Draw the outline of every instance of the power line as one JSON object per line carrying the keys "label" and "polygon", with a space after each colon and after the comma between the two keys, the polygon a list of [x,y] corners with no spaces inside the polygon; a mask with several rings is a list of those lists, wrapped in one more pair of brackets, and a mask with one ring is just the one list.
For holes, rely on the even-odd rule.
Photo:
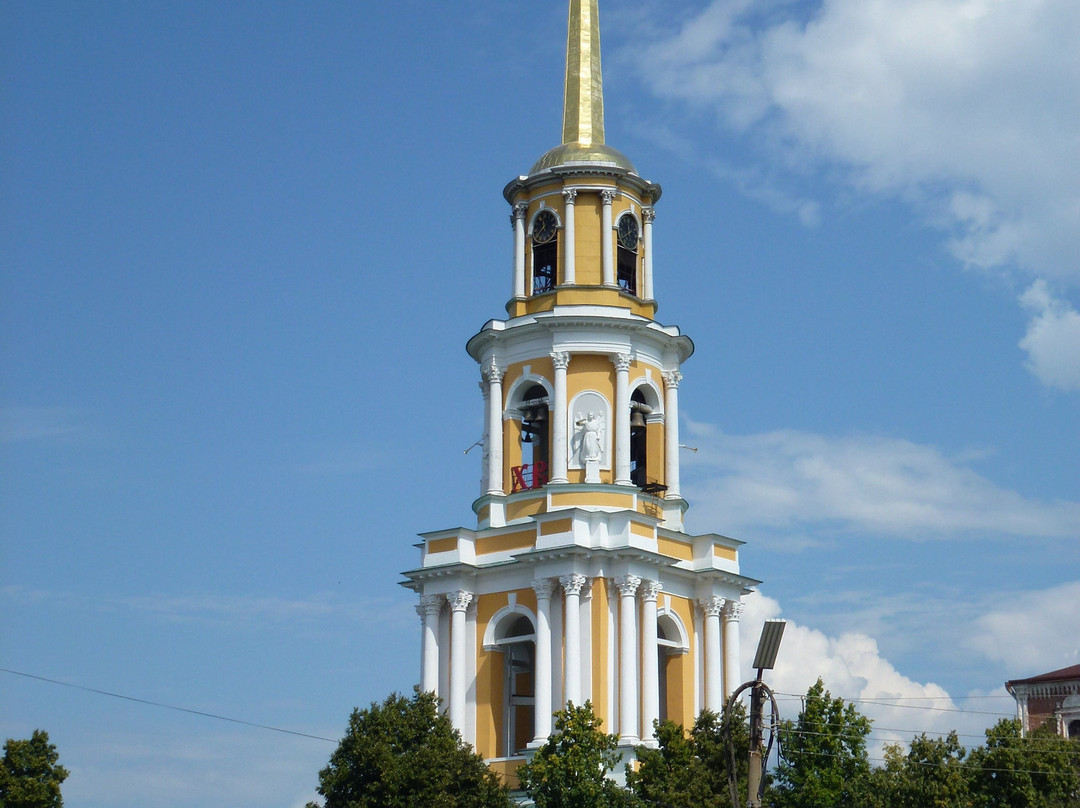
{"label": "power line", "polygon": [[[806,737],[820,737],[883,742],[887,745],[893,742],[892,739],[883,738],[871,731],[864,735],[859,733],[829,732],[824,732],[794,727],[779,727],[778,731],[787,735]],[[1053,739],[1047,739],[1026,737],[1018,739],[1022,745],[1011,748],[1016,752],[1037,754],[1055,746],[1057,742]],[[920,734],[930,738],[929,734],[925,731],[875,727],[874,730],[879,730],[883,732],[910,733],[914,735]],[[962,737],[975,738],[983,738],[977,735],[953,733],[958,739]],[[844,725],[835,723],[816,725],[823,728],[831,726],[838,727]],[[946,737],[939,735],[939,739]]]}
{"label": "power line", "polygon": [[324,741],[337,744],[338,740],[301,732],[257,723],[221,715],[139,698],[103,690],[88,687],[27,673],[4,668],[0,668],[0,672],[74,689],[155,707],[172,710],[256,728],[307,738]]}
{"label": "power line", "polygon": [[[1015,712],[1008,712],[969,710],[958,708],[948,708],[909,704],[898,704],[891,701],[885,701],[870,699],[841,699],[846,703],[861,703],[903,709],[922,710],[947,713],[959,713],[971,715],[984,715],[1011,718],[1015,717]],[[776,695],[786,697],[781,701],[804,701],[806,695],[782,693]],[[940,697],[915,697],[920,699],[951,700],[947,695]]]}
{"label": "power line", "polygon": [[[999,768],[972,764],[962,761],[958,758],[949,758],[956,763],[925,761],[909,761],[924,767],[942,767],[951,766],[958,769],[991,773],[1043,775],[1054,776],[1062,773],[1058,771],[1028,770],[1011,768]],[[820,751],[802,753],[812,758],[816,757],[849,758],[850,755]],[[871,757],[867,756],[866,760],[872,762],[887,762],[887,758]],[[785,761],[788,756],[784,755]]]}

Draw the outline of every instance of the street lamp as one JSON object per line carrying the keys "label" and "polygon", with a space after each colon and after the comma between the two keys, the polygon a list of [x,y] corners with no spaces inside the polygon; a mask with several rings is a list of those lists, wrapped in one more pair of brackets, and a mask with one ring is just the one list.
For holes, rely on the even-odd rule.
{"label": "street lamp", "polygon": [[[762,680],[763,671],[773,669],[786,624],[785,620],[771,619],[764,622],[752,667],[757,670],[756,680],[745,683],[732,693],[728,703],[729,715],[737,697],[746,689],[751,689],[749,764],[748,771],[748,808],[760,808],[763,788],[763,775],[768,753],[762,754],[764,728],[763,709],[766,698],[771,702],[774,719],[778,714],[775,696],[771,690]],[[729,778],[733,808],[739,808],[733,770]],[[772,745],[772,736],[770,736],[770,750]]]}

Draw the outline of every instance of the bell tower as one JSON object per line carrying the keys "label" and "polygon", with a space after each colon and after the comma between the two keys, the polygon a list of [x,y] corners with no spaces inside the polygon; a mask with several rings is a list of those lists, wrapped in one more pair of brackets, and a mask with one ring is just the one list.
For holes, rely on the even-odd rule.
{"label": "bell tower", "polygon": [[667,717],[689,726],[703,708],[720,711],[725,695],[740,683],[738,630],[742,596],[759,582],[739,574],[739,542],[718,534],[688,535],[682,527],[687,504],[680,493],[678,406],[682,366],[694,350],[688,336],[655,320],[653,223],[662,188],[640,176],[628,158],[605,143],[597,0],[570,0],[562,142],[504,188],[513,230],[512,284],[506,319],[490,320],[466,345],[480,369],[485,424],[480,495],[473,504],[477,525],[422,534],[421,566],[405,573],[404,585],[419,593],[423,638],[421,688],[438,694],[455,725],[479,752],[510,776],[528,750],[544,743],[552,728],[552,713],[566,704],[591,700],[607,731],[617,733],[624,747],[651,742],[653,721]]}

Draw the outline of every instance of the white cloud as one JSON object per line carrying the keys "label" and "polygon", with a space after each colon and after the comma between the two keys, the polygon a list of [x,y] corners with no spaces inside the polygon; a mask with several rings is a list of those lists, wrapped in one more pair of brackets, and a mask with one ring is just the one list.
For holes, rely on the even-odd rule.
{"label": "white cloud", "polygon": [[837,532],[861,531],[916,540],[961,535],[1002,535],[1080,538],[1080,502],[1039,502],[998,486],[970,467],[970,457],[949,458],[934,447],[899,439],[862,435],[831,437],[791,430],[743,436],[726,435],[711,425],[689,422],[689,431],[700,451],[687,459],[686,493],[696,503],[695,516],[740,530],[781,530],[786,533],[806,531],[821,537]]}
{"label": "white cloud", "polygon": [[1000,598],[1001,606],[978,618],[973,635],[967,645],[991,660],[1004,663],[1011,677],[1025,678],[1080,663],[1080,580],[1042,591],[1027,592]]}
{"label": "white cloud", "polygon": [[[321,741],[286,737],[257,730],[215,732],[204,728],[170,725],[168,729],[127,727],[123,737],[114,726],[99,735],[91,746],[73,743],[61,750],[62,760],[72,773],[64,785],[65,801],[73,805],[93,801],[120,806],[155,804],[183,807],[219,802],[240,806],[291,805],[301,804],[304,797],[313,799],[318,770],[325,765],[335,745]],[[297,793],[296,783],[311,783],[309,794]]]}
{"label": "white cloud", "polygon": [[[933,683],[919,683],[903,675],[880,654],[876,641],[865,634],[848,632],[831,638],[820,631],[788,621],[775,670],[766,674],[766,681],[777,694],[782,719],[795,719],[800,708],[799,698],[820,677],[831,695],[854,703],[859,711],[875,722],[868,744],[872,757],[880,758],[882,747],[887,743],[909,741],[912,735],[922,732],[940,736],[952,730],[977,737],[989,725],[996,721],[996,716],[962,711],[943,688]],[[757,593],[745,599],[745,613],[740,625],[744,680],[756,675],[749,667],[764,619],[781,617],[780,605],[774,600]]]}
{"label": "white cloud", "polygon": [[903,196],[950,228],[954,252],[968,263],[992,267],[1015,262],[1044,276],[1080,279],[1080,162],[1075,159],[1080,130],[1080,48],[1080,3],[1063,0],[822,0],[807,18],[805,4],[714,0],[699,14],[654,42],[639,63],[649,67],[644,77],[656,94],[714,112],[725,126],[755,133],[755,142],[771,144],[770,161],[780,157],[792,168],[810,164],[842,169],[848,182],[864,190]]}
{"label": "white cloud", "polygon": [[1033,314],[1025,336],[1019,344],[1028,354],[1027,368],[1047,386],[1068,390],[1080,390],[1080,314],[1066,302],[1052,296],[1045,282],[1039,279],[1020,298],[1022,305]]}
{"label": "white cloud", "polygon": [[345,600],[330,594],[313,594],[305,599],[290,599],[274,597],[253,597],[204,593],[179,595],[158,594],[120,597],[90,597],[72,593],[28,588],[16,585],[0,587],[0,601],[22,605],[33,604],[38,607],[57,606],[67,609],[110,611],[121,610],[146,615],[172,623],[195,623],[235,627],[261,627],[292,623],[319,624],[334,618],[375,625],[411,628],[416,619],[413,602],[386,597],[361,600]]}
{"label": "white cloud", "polygon": [[47,441],[62,442],[100,440],[100,435],[87,423],[87,413],[81,409],[61,407],[0,407],[0,442],[16,442]]}

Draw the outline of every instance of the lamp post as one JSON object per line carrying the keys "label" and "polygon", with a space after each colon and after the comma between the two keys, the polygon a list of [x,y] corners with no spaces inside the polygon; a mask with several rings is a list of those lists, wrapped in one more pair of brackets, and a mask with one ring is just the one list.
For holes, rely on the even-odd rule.
{"label": "lamp post", "polygon": [[[757,676],[755,680],[745,683],[733,692],[728,703],[729,715],[736,698],[747,688],[751,688],[750,731],[747,808],[761,808],[763,774],[768,753],[762,754],[764,731],[763,710],[766,699],[771,703],[774,716],[777,712],[775,697],[771,690],[762,680],[763,671],[773,669],[780,644],[786,624],[785,620],[768,620],[764,623],[752,667],[757,669]],[[730,781],[734,808],[738,808],[738,804],[735,783]]]}

